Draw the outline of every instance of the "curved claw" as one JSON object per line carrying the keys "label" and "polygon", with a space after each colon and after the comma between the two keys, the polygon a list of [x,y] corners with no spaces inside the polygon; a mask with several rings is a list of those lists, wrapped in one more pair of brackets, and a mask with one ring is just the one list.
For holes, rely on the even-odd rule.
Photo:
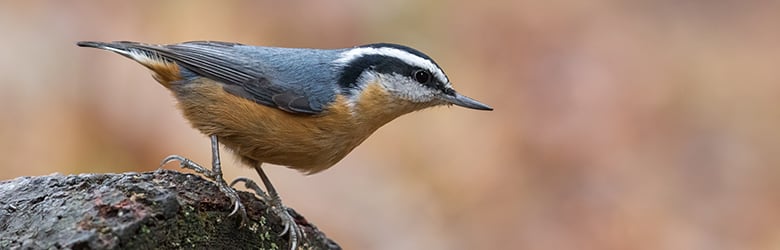
{"label": "curved claw", "polygon": [[181,168],[189,169],[201,174],[213,180],[216,178],[222,178],[216,175],[218,174],[221,175],[221,171],[220,171],[215,168],[215,171],[210,170],[200,165],[185,157],[178,155],[169,155],[162,160],[160,167],[162,167],[167,164],[173,161],[179,161]]}
{"label": "curved claw", "polygon": [[231,187],[232,187],[239,182],[243,182],[247,183],[252,181],[251,180],[245,177],[239,177],[235,179],[228,185]]}
{"label": "curved claw", "polygon": [[182,156],[178,155],[169,155],[163,159],[160,165],[160,167],[161,167],[173,161],[180,161],[182,165],[184,162],[189,161],[188,159]]}
{"label": "curved claw", "polygon": [[[193,170],[214,181],[221,191],[223,193],[233,202],[232,210],[228,216],[231,216],[237,213],[240,213],[242,217],[241,225],[243,226],[248,220],[246,210],[241,203],[238,195],[235,190],[228,186],[222,178],[222,173],[220,169],[218,160],[215,160],[212,171],[201,166],[189,159],[179,155],[169,155],[163,159],[160,165],[161,167],[173,161],[180,161],[180,167]],[[231,186],[236,182],[234,181]]]}
{"label": "curved claw", "polygon": [[233,208],[234,207],[230,214],[227,216],[232,216],[238,212],[240,207],[243,205],[238,201],[237,200],[235,201],[234,202]]}
{"label": "curved claw", "polygon": [[225,186],[220,186],[225,184],[223,180],[222,182],[218,182],[222,191],[233,203],[232,207],[232,211],[227,216],[232,216],[236,214],[240,214],[241,218],[241,222],[240,223],[241,227],[245,226],[248,221],[249,221],[245,207],[243,206],[237,193],[232,188]]}
{"label": "curved claw", "polygon": [[[303,236],[300,228],[297,224],[294,219],[284,207],[274,207],[277,214],[283,222],[284,226],[283,231],[278,235],[281,236],[288,234],[289,236],[291,249],[296,249],[299,241],[299,237]],[[282,210],[276,210],[280,208]]]}
{"label": "curved claw", "polygon": [[296,249],[300,240],[300,238],[303,234],[292,215],[288,212],[287,208],[283,206],[278,198],[274,199],[264,191],[251,179],[244,177],[238,177],[231,182],[229,186],[232,187],[240,182],[244,182],[245,187],[252,190],[266,202],[270,205],[272,210],[281,220],[284,225],[283,231],[277,235],[282,236],[288,234],[290,242],[291,249]]}
{"label": "curved claw", "polygon": [[290,227],[289,223],[284,223],[284,227],[281,233],[278,234],[278,236],[282,236],[286,234]]}

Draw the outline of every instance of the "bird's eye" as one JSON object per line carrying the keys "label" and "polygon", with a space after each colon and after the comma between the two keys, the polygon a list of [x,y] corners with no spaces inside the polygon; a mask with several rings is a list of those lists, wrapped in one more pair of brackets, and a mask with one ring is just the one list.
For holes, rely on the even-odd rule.
{"label": "bird's eye", "polygon": [[420,83],[425,83],[429,82],[431,78],[431,74],[428,72],[424,70],[418,70],[413,73],[413,75],[414,79]]}

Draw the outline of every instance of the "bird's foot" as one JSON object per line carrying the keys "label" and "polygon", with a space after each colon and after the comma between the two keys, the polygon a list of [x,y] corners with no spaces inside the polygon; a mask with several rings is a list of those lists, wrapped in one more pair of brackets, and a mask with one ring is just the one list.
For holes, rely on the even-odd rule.
{"label": "bird's foot", "polygon": [[244,177],[239,177],[231,182],[230,186],[232,187],[239,182],[244,182],[245,187],[252,190],[268,204],[275,215],[280,218],[284,226],[284,228],[278,236],[282,236],[286,234],[289,236],[290,248],[293,250],[297,248],[298,242],[302,241],[303,232],[296,222],[295,218],[291,214],[287,207],[284,206],[279,196],[272,194],[270,195],[263,190],[252,180]]}
{"label": "bird's foot", "polygon": [[211,170],[204,167],[187,158],[177,155],[171,155],[163,159],[161,166],[162,166],[173,161],[179,161],[181,168],[190,169],[215,182],[221,192],[227,196],[233,204],[233,208],[229,216],[239,213],[241,217],[241,225],[244,226],[249,221],[247,215],[246,210],[240,199],[236,190],[231,187],[233,185],[227,185],[226,181],[223,179],[220,167],[215,167]]}

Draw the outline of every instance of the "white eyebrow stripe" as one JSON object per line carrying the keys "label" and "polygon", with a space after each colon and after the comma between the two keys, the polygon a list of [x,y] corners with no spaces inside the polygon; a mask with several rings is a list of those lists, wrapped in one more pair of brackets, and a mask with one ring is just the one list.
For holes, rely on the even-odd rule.
{"label": "white eyebrow stripe", "polygon": [[450,84],[448,79],[441,69],[435,65],[432,61],[429,60],[399,49],[386,47],[382,47],[378,48],[374,47],[360,47],[354,48],[341,53],[340,57],[333,62],[343,65],[346,65],[350,62],[360,57],[367,55],[382,55],[397,58],[410,65],[420,67],[429,71],[440,81],[448,86]]}

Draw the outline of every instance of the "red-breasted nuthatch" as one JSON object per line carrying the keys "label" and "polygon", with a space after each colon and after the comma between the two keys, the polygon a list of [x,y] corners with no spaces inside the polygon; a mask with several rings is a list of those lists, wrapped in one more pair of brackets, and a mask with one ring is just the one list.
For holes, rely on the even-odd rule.
{"label": "red-breasted nuthatch", "polygon": [[246,164],[255,168],[266,187],[267,195],[249,180],[242,179],[267,201],[287,226],[282,234],[288,232],[294,249],[300,231],[260,166],[269,163],[286,166],[310,174],[319,172],[334,165],[381,126],[404,114],[439,105],[456,105],[477,110],[492,110],[491,107],[456,92],[442,69],[428,56],[417,50],[397,44],[374,44],[342,49],[316,49],[261,47],[226,42],[198,41],[167,45],[157,45],[123,41],[106,43],[85,41],[77,45],[112,51],[136,61],[153,71],[154,78],[173,93],[184,116],[194,127],[211,138],[213,159],[211,171],[181,156],[173,155],[165,158],[163,164],[178,159],[182,167],[192,169],[214,180],[220,188],[235,204],[233,212],[246,213],[235,191],[223,180],[219,158],[218,141],[230,149]]}

